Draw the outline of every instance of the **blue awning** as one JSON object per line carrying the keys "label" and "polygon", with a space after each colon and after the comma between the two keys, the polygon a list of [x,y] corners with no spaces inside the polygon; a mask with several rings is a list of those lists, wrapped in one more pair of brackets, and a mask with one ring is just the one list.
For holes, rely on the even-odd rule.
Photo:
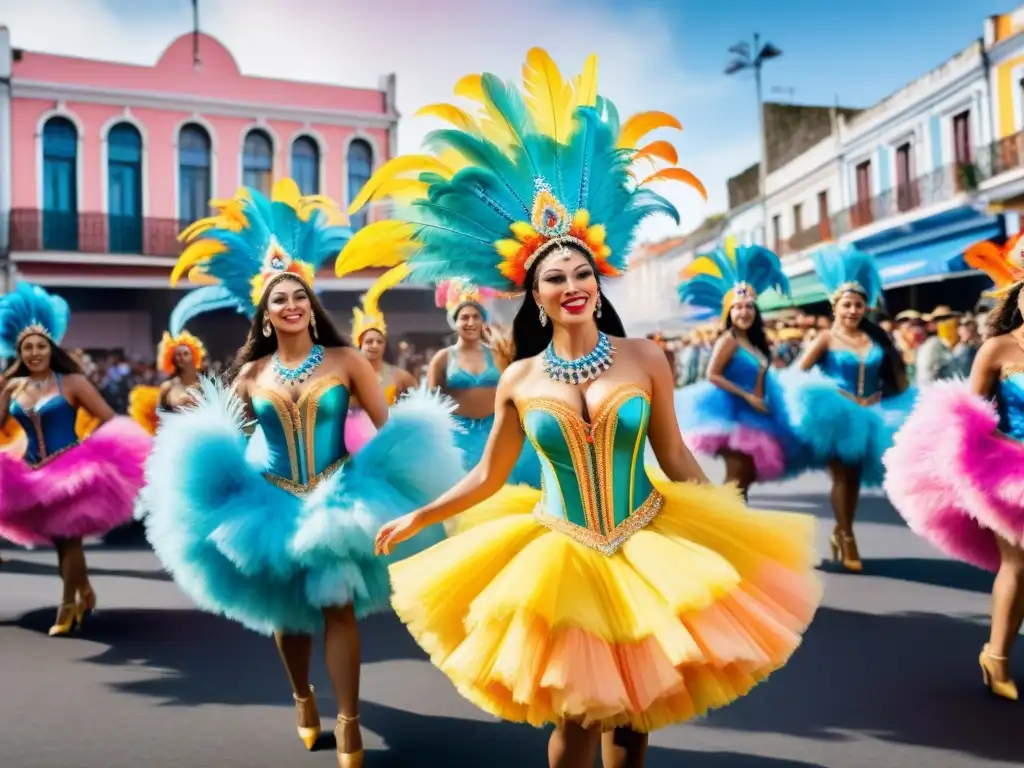
{"label": "blue awning", "polygon": [[890,288],[902,285],[939,280],[944,277],[969,271],[962,254],[972,245],[981,241],[1004,237],[1003,227],[997,224],[904,249],[890,251],[883,254],[876,254],[876,260],[885,287]]}

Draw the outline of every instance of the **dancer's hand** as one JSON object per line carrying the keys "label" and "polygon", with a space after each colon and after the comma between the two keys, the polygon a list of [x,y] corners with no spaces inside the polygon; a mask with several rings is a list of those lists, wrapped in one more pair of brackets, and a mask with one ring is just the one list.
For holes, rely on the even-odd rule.
{"label": "dancer's hand", "polygon": [[748,394],[746,398],[748,403],[756,410],[766,414],[770,412],[764,399],[752,394]]}
{"label": "dancer's hand", "polygon": [[862,405],[867,407],[875,405],[881,402],[882,398],[882,392],[877,392],[871,396],[862,400]]}
{"label": "dancer's hand", "polygon": [[414,536],[425,526],[419,512],[412,512],[389,522],[383,525],[378,531],[375,542],[375,551],[377,555],[389,555],[393,547]]}

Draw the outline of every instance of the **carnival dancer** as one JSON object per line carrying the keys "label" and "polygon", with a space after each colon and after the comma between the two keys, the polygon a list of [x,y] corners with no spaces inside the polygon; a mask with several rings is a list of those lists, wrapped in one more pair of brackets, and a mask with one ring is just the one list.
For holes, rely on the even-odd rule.
{"label": "carnival dancer", "polygon": [[812,255],[815,269],[830,298],[834,317],[831,329],[820,332],[806,350],[797,365],[781,374],[786,407],[793,429],[805,449],[808,466],[829,469],[832,479],[831,499],[836,523],[830,541],[832,556],[847,571],[860,572],[863,568],[853,529],[861,488],[881,485],[884,474],[882,459],[895,431],[909,413],[915,391],[908,389],[902,360],[888,335],[865,316],[868,309],[878,307],[882,296],[882,281],[871,255],[852,248],[840,249],[830,245]]}
{"label": "carnival dancer", "polygon": [[[316,268],[338,252],[351,233],[328,199],[301,197],[294,180],[276,182],[271,201],[254,189],[242,189],[233,200],[215,202],[218,213],[193,225],[181,235],[188,244],[171,276],[176,281],[187,269],[204,282],[219,281],[252,316],[251,329],[227,377],[233,388],[204,378],[194,405],[163,417],[147,467],[145,523],[154,551],[179,585],[203,610],[224,615],[259,633],[274,634],[294,693],[300,739],[311,749],[320,733],[320,719],[308,676],[314,631],[324,629],[326,665],[338,706],[337,745],[340,766],[362,766],[363,752],[358,722],[359,660],[358,619],[389,607],[387,563],[374,559],[373,535],[380,524],[432,500],[462,477],[458,451],[452,443],[450,406],[422,391],[410,393],[389,411],[372,365],[341,336],[312,288]],[[380,431],[352,458],[343,438],[350,399],[356,397]],[[264,451],[246,452],[245,429],[252,419],[260,426]],[[422,546],[444,538],[439,525],[411,546]]]}
{"label": "carnival dancer", "polygon": [[756,299],[762,292],[773,288],[788,296],[789,284],[776,254],[761,246],[736,247],[731,245],[699,257],[682,271],[678,294],[683,304],[709,309],[719,314],[724,332],[713,347],[706,380],[676,391],[676,408],[683,436],[691,450],[710,456],[720,456],[726,464],[726,482],[735,482],[745,498],[754,481],[769,481],[797,472],[801,448],[790,428],[776,372],[772,368],[772,352]]}
{"label": "carnival dancer", "polygon": [[998,696],[1017,701],[1019,692],[1010,676],[1009,657],[1024,616],[1024,456],[1024,239],[1003,250],[991,242],[970,248],[964,255],[969,266],[986,272],[996,284],[1000,302],[990,315],[991,335],[975,357],[969,381],[942,381],[920,391],[917,405],[884,458],[888,470],[884,489],[910,528],[949,555],[996,573],[992,593],[992,615],[989,639],[979,657],[984,683]]}
{"label": "carnival dancer", "polygon": [[[384,360],[388,342],[388,331],[384,316],[379,307],[379,300],[384,291],[397,285],[405,275],[405,269],[401,265],[382,274],[361,299],[361,306],[353,308],[352,341],[361,351],[374,369],[388,405],[392,406],[405,393],[416,387],[416,382],[408,372]],[[370,418],[354,399],[350,405],[349,417],[346,421],[346,445],[353,454],[372,437],[376,431]]]}
{"label": "carnival dancer", "polygon": [[[87,614],[96,607],[96,595],[90,583],[82,538],[101,535],[131,520],[133,504],[144,479],[143,465],[150,446],[150,437],[130,419],[116,416],[61,344],[71,314],[66,301],[24,281],[0,300],[0,357],[12,357],[16,361],[0,378],[0,413],[15,420],[27,437],[22,456],[0,452],[0,537],[23,546],[54,545],[64,589],[55,622],[49,631],[50,636],[66,635],[81,626]],[[79,419],[78,409],[87,410],[92,419]],[[89,435],[82,440],[76,426]]]}
{"label": "carnival dancer", "polygon": [[[410,190],[409,177],[422,181],[418,196],[401,209],[401,219],[375,224],[378,250],[408,259],[412,282],[460,278],[524,298],[512,325],[517,358],[497,382],[494,425],[482,458],[462,482],[439,500],[382,527],[376,542],[384,553],[428,525],[490,507],[494,513],[430,549],[392,567],[393,605],[418,641],[464,696],[494,715],[513,721],[556,725],[548,756],[553,766],[591,765],[604,729],[607,765],[640,765],[648,732],[731,702],[787,661],[814,611],[819,592],[813,569],[813,520],[805,515],[748,511],[735,490],[710,487],[679,434],[673,406],[673,377],[662,349],[647,339],[625,339],[622,323],[602,290],[602,279],[623,273],[638,224],[650,214],[679,215],[672,204],[649,188],[649,182],[679,180],[704,191],[694,175],[675,166],[675,150],[664,142],[641,143],[649,130],[680,125],[671,115],[649,111],[620,124],[614,106],[596,93],[596,58],[590,57],[574,89],[543,50],[534,49],[527,54],[525,94],[490,74],[467,77],[458,90],[481,99],[486,117],[437,107],[463,127],[430,133],[426,141],[439,155],[402,156],[382,166],[358,201]],[[505,484],[526,437],[542,457],[544,491]],[[667,477],[644,469],[644,446],[649,436]],[[354,238],[339,257],[339,266],[357,266],[365,257]],[[672,166],[647,176],[641,167],[656,155]]]}
{"label": "carnival dancer", "polygon": [[[430,388],[438,388],[457,403],[456,420],[458,427],[455,440],[463,453],[467,471],[479,462],[494,424],[495,394],[502,367],[509,363],[489,345],[489,313],[485,303],[495,297],[495,292],[486,288],[479,288],[464,279],[442,280],[436,287],[435,296],[437,305],[444,308],[449,325],[458,335],[456,343],[438,352],[430,362],[426,381]],[[541,475],[540,461],[534,448],[524,443],[522,452],[509,478],[510,483],[540,487]]]}

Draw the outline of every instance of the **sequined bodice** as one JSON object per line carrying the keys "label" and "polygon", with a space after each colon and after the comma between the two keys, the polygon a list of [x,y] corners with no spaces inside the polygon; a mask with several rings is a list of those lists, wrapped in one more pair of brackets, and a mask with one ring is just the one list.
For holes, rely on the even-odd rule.
{"label": "sequined bodice", "polygon": [[24,458],[29,464],[37,464],[63,450],[75,445],[79,440],[75,429],[77,413],[64,396],[62,386],[62,377],[57,376],[58,393],[28,410],[24,409],[13,397],[10,403],[9,410],[10,414],[19,424],[27,436],[27,448]]}
{"label": "sequined bodice", "polygon": [[526,399],[518,404],[524,431],[537,450],[541,460],[543,494],[535,513],[541,522],[572,537],[581,543],[609,554],[615,551],[630,534],[647,524],[661,508],[662,499],[648,479],[644,465],[645,446],[651,409],[649,395],[637,385],[625,385],[613,391],[595,412],[589,425],[580,414],[564,402],[549,398]]}
{"label": "sequined bodice", "polygon": [[485,346],[483,350],[487,363],[483,371],[479,373],[471,373],[458,365],[458,352],[454,346],[448,349],[448,363],[446,373],[446,384],[448,390],[458,390],[496,386],[500,377],[500,372],[495,364],[491,350]]}
{"label": "sequined bodice", "polygon": [[881,388],[881,367],[884,355],[881,347],[875,343],[864,353],[859,353],[846,349],[831,349],[825,352],[818,364],[823,373],[833,379],[843,390],[862,398],[867,398],[877,393]]}
{"label": "sequined bodice", "polygon": [[272,482],[294,493],[307,493],[321,480],[339,467],[349,455],[344,441],[344,430],[349,404],[349,392],[337,377],[323,377],[313,382],[295,403],[286,394],[270,389],[257,389],[252,396],[253,411],[265,436],[269,457],[266,475]]}
{"label": "sequined bodice", "polygon": [[722,372],[723,376],[731,382],[748,392],[754,392],[760,380],[767,368],[754,354],[739,344]]}
{"label": "sequined bodice", "polygon": [[1005,372],[998,384],[996,392],[996,399],[1000,419],[999,430],[1005,434],[1018,440],[1024,440],[1024,372],[1023,371]]}

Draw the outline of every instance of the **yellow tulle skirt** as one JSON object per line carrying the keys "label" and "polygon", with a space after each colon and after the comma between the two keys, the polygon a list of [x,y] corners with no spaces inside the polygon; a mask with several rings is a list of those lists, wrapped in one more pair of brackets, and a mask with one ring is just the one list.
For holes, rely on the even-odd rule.
{"label": "yellow tulle skirt", "polygon": [[747,509],[735,489],[672,483],[652,473],[652,481],[666,499],[661,512],[648,526],[634,534],[609,557],[543,525],[531,514],[541,493],[525,486],[511,486],[457,519],[450,538],[391,567],[393,605],[417,641],[466,698],[500,719],[537,725],[572,721],[609,728],[627,726],[642,733],[683,721],[736,700],[785,663],[796,648],[820,601],[822,591],[814,569],[814,519],[804,515]]}

